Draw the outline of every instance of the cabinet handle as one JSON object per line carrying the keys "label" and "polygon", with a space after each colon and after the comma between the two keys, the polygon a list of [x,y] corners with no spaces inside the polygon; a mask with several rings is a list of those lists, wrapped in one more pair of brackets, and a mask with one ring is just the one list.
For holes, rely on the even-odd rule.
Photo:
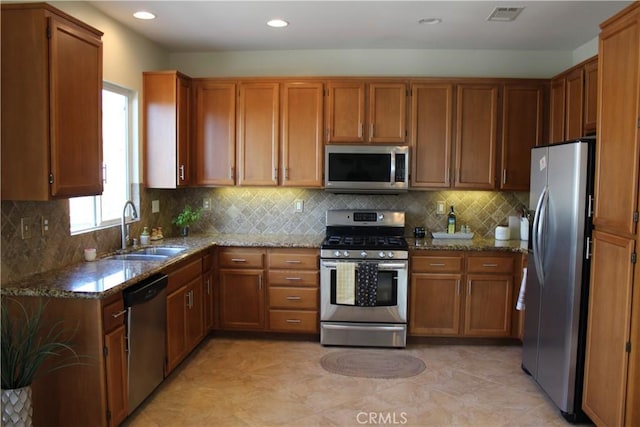
{"label": "cabinet handle", "polygon": [[373,138],[374,134],[374,125],[372,122],[370,125],[370,136],[368,137]]}
{"label": "cabinet handle", "polygon": [[103,177],[102,181],[104,185],[105,184],[107,183],[107,164],[103,163],[102,170]]}
{"label": "cabinet handle", "polygon": [[231,165],[229,175],[229,179],[232,180],[234,179],[234,167],[232,166]]}
{"label": "cabinet handle", "polygon": [[431,263],[430,266],[437,267],[444,267],[445,265],[445,263]]}
{"label": "cabinet handle", "polygon": [[285,298],[288,300],[301,300],[301,297],[299,296],[289,296]]}
{"label": "cabinet handle", "polygon": [[289,169],[288,167],[284,169],[284,174],[285,176],[284,175],[285,180],[288,180],[289,178]]}
{"label": "cabinet handle", "polygon": [[179,178],[180,176],[180,180],[184,181],[185,179],[185,167],[184,165],[180,165],[179,169],[180,173]]}
{"label": "cabinet handle", "polygon": [[284,279],[292,281],[298,281],[303,279],[299,277],[298,277],[287,277]]}
{"label": "cabinet handle", "polygon": [[363,124],[364,123],[360,122],[358,128],[358,136],[360,139],[363,135]]}
{"label": "cabinet handle", "polygon": [[259,290],[262,290],[262,276],[260,276],[262,275],[258,276],[259,280]]}
{"label": "cabinet handle", "polygon": [[506,184],[507,180],[507,169],[505,169],[507,168],[503,169],[503,175],[502,180],[503,182],[501,183]]}
{"label": "cabinet handle", "polygon": [[246,262],[246,259],[240,258],[232,258],[231,261],[234,262]]}
{"label": "cabinet handle", "polygon": [[468,282],[468,294],[470,297],[471,293],[471,291],[472,283],[470,279]]}
{"label": "cabinet handle", "polygon": [[299,260],[286,260],[285,262],[289,264],[299,264],[302,262]]}
{"label": "cabinet handle", "polygon": [[278,172],[277,168],[274,168],[273,171],[273,180],[276,181],[277,181],[278,177]]}
{"label": "cabinet handle", "polygon": [[492,263],[483,263],[483,267],[489,267],[493,268],[494,267],[498,267],[498,264]]}
{"label": "cabinet handle", "polygon": [[207,294],[210,295],[211,293],[211,283],[210,279],[208,279],[206,280]]}
{"label": "cabinet handle", "polygon": [[188,293],[185,293],[185,303],[187,308],[190,309],[190,292],[186,292]]}
{"label": "cabinet handle", "polygon": [[459,280],[457,280],[456,283],[457,290],[456,291],[458,295],[460,295],[461,281]]}
{"label": "cabinet handle", "polygon": [[295,324],[301,323],[301,320],[299,319],[286,319],[286,323],[297,323]]}
{"label": "cabinet handle", "polygon": [[126,309],[119,312],[111,314],[113,318],[117,318],[123,315],[128,311]]}
{"label": "cabinet handle", "polygon": [[449,183],[450,179],[450,170],[449,166],[446,167],[445,176],[445,182],[448,183]]}

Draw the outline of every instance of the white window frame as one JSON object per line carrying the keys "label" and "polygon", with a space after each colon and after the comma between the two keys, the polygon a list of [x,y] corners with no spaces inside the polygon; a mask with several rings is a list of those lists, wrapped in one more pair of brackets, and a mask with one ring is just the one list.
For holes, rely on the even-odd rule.
{"label": "white window frame", "polygon": [[[125,169],[127,172],[127,180],[125,200],[131,200],[131,192],[133,180],[133,161],[137,158],[134,154],[137,146],[137,123],[134,118],[137,117],[137,99],[135,91],[104,81],[103,84],[103,90],[107,90],[127,97],[127,145],[127,149],[125,155]],[[121,225],[121,217],[105,220],[101,219],[102,211],[102,195],[95,196],[87,196],[93,199],[94,221],[94,226],[79,228],[71,228],[70,234],[75,235],[112,227]],[[130,216],[130,208],[127,213],[127,223],[133,220]],[[139,200],[134,200],[134,205],[139,206]],[[104,163],[102,172],[104,180],[105,167]],[[69,201],[69,209],[71,215],[71,201]],[[108,179],[109,170],[106,170],[106,178]]]}

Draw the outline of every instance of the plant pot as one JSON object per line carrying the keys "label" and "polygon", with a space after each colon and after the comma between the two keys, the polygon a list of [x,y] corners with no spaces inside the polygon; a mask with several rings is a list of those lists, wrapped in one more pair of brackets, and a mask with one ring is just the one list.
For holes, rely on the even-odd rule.
{"label": "plant pot", "polygon": [[32,402],[32,394],[30,385],[22,388],[3,390],[1,392],[2,414],[2,427],[32,427],[32,417],[33,413]]}
{"label": "plant pot", "polygon": [[189,233],[189,227],[187,226],[185,226],[181,228],[181,233],[182,237],[187,237]]}

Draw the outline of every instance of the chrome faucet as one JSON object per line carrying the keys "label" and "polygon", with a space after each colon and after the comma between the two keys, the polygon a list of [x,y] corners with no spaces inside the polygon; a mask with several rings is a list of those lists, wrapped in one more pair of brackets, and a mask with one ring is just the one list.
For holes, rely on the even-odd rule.
{"label": "chrome faucet", "polygon": [[138,214],[135,206],[132,201],[128,200],[125,203],[123,210],[121,224],[122,249],[122,250],[126,250],[128,245],[129,237],[129,225],[126,221],[126,215],[127,207],[131,205],[132,213],[131,219],[137,219]]}

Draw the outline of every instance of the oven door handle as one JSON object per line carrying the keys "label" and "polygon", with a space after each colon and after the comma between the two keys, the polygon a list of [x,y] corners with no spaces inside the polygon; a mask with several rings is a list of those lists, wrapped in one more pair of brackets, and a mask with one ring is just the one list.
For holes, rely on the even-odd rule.
{"label": "oven door handle", "polygon": [[[407,270],[407,263],[391,263],[385,262],[383,263],[378,263],[378,270]],[[334,262],[322,261],[322,267],[329,268],[336,268],[338,263],[339,262]]]}
{"label": "oven door handle", "polygon": [[352,330],[369,331],[373,330],[380,331],[404,331],[406,326],[400,325],[379,325],[359,326],[355,324],[345,325],[323,323],[322,327],[323,329],[344,330]]}

